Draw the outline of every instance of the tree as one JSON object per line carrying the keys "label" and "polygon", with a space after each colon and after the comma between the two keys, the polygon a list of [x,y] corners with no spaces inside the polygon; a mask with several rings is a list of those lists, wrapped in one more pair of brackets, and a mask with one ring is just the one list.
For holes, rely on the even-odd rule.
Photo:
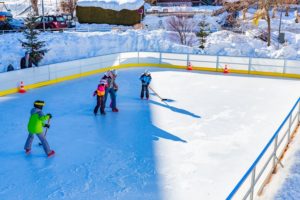
{"label": "tree", "polygon": [[270,46],[271,44],[271,18],[269,12],[270,9],[273,2],[273,0],[261,0],[260,2],[261,8],[263,12],[262,13],[263,18],[267,21],[267,46]]}
{"label": "tree", "polygon": [[197,34],[198,38],[199,36],[200,42],[200,46],[198,46],[202,49],[204,49],[205,48],[206,38],[209,34],[207,31],[208,31],[208,25],[210,24],[206,23],[206,20],[205,15],[200,22],[199,24],[200,28],[200,30]]}
{"label": "tree", "polygon": [[35,27],[35,17],[31,14],[25,19],[25,24],[26,28],[24,29],[23,34],[25,36],[25,40],[24,41],[20,40],[21,43],[23,48],[27,50],[26,51],[30,53],[30,56],[33,62],[37,64],[42,60],[45,54],[46,52],[47,54],[48,49],[45,48],[45,42],[38,39],[38,37],[40,33],[40,31],[36,30]]}
{"label": "tree", "polygon": [[171,16],[166,22],[167,26],[167,30],[172,31],[176,33],[176,38],[182,45],[193,46],[193,45],[195,42],[195,35],[193,31],[195,24],[193,20],[186,17],[181,17]]}
{"label": "tree", "polygon": [[33,9],[34,15],[37,16],[39,15],[38,4],[38,0],[31,0],[31,5]]}
{"label": "tree", "polygon": [[67,13],[71,14],[71,15],[73,19],[73,15],[76,8],[77,0],[64,0],[60,2],[60,4],[61,10],[65,13]]}

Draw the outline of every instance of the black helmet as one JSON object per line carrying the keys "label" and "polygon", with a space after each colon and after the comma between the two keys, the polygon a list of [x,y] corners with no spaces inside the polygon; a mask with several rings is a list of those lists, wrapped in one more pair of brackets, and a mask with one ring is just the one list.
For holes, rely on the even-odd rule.
{"label": "black helmet", "polygon": [[45,102],[41,100],[36,100],[34,103],[34,107],[40,109],[42,109],[45,104]]}

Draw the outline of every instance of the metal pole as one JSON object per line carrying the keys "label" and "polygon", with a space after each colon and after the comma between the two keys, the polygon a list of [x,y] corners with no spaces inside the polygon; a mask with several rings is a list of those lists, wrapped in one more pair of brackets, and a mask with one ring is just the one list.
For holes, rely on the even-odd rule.
{"label": "metal pole", "polygon": [[300,123],[300,97],[299,99],[299,103],[298,101],[299,105],[298,116],[298,123]]}
{"label": "metal pole", "polygon": [[217,55],[216,69],[216,73],[218,71],[219,63],[219,55]]}
{"label": "metal pole", "polygon": [[274,153],[273,158],[273,173],[275,171],[276,163],[276,158],[277,158],[276,154],[277,148],[278,138],[278,134],[277,134],[275,139],[274,146],[274,150],[273,155]]}
{"label": "metal pole", "polygon": [[286,72],[286,59],[284,59],[283,74],[287,73]]}
{"label": "metal pole", "polygon": [[58,4],[57,0],[56,1],[56,14],[58,14]]}
{"label": "metal pole", "polygon": [[162,54],[163,53],[159,52],[159,64],[162,64]]}
{"label": "metal pole", "polygon": [[291,137],[290,139],[291,135],[291,131],[292,121],[292,113],[291,113],[289,118],[289,122],[288,135],[288,142],[289,144]]}
{"label": "metal pole", "polygon": [[281,8],[280,20],[279,27],[279,31],[278,38],[281,32],[281,25],[282,19],[282,15],[283,11],[282,13],[283,8]]}
{"label": "metal pole", "polygon": [[251,185],[250,200],[253,200],[254,189],[255,183],[255,171],[256,167],[255,167],[252,172]]}
{"label": "metal pole", "polygon": [[249,57],[248,70],[248,74],[250,74],[251,70],[252,61],[252,57]]}
{"label": "metal pole", "polygon": [[42,0],[42,17],[43,27],[43,31],[45,31],[45,25],[44,12],[44,0]]}

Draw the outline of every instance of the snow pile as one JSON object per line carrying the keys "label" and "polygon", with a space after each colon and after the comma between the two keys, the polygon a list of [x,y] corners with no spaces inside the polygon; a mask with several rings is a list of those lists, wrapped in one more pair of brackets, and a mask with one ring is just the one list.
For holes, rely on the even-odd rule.
{"label": "snow pile", "polygon": [[93,30],[96,31],[110,31],[114,29],[124,30],[129,29],[133,29],[132,26],[115,25],[105,24],[81,24],[77,22],[76,23],[76,29],[79,29],[93,31]]}
{"label": "snow pile", "polygon": [[148,8],[146,8],[146,12],[150,12],[157,11],[162,12],[166,11],[171,12],[195,12],[195,11],[207,13],[207,14],[211,13],[216,10],[221,8],[221,6],[200,6],[196,7],[180,6],[171,6],[167,7],[157,6],[152,6]]}
{"label": "snow pile", "polygon": [[[188,53],[217,55],[262,57],[296,59],[300,58],[300,34],[296,33],[300,30],[299,24],[294,24],[294,28],[288,31],[284,28],[292,28],[293,15],[287,17],[283,16],[282,25],[286,41],[283,45],[277,42],[278,32],[276,27],[279,22],[278,17],[272,20],[272,41],[270,47],[258,37],[265,28],[265,20],[260,20],[259,28],[253,27],[250,20],[241,27],[245,34],[240,34],[229,31],[223,31],[221,25],[225,19],[227,14],[225,13],[216,17],[212,17],[204,14],[198,14],[191,18],[195,25],[193,31],[198,32],[200,28],[198,25],[205,15],[205,20],[209,25],[206,29],[212,32],[207,38],[206,47],[203,51],[198,48],[199,42],[194,42],[193,47],[180,45],[174,37],[175,33],[167,30],[167,21],[169,17],[159,17],[147,14],[143,21],[147,29],[138,31],[126,26],[115,26],[103,24],[77,24],[77,28],[92,31],[107,31],[105,32],[95,32],[91,33],[85,32],[41,33],[40,39],[45,40],[49,51],[40,65],[66,61],[100,55],[128,51],[155,51],[179,53]],[[0,44],[0,72],[4,72],[8,65],[12,64],[15,68],[19,68],[19,60],[24,54],[25,50],[21,48],[19,40],[24,37],[19,33],[1,35]],[[251,10],[247,15],[249,20],[252,14]],[[206,7],[208,12],[212,10],[210,7]],[[202,7],[198,7],[198,10],[205,9]],[[126,30],[124,33],[117,30]]]}
{"label": "snow pile", "polygon": [[[191,20],[195,25],[194,30],[195,32],[199,31],[199,22],[203,20],[208,24],[208,30],[212,32],[213,32],[217,31],[221,29],[220,21],[222,21],[225,16],[226,15],[222,15],[217,17],[210,16],[205,14],[198,14],[196,15],[193,16],[195,17],[191,18]],[[166,24],[169,22],[167,22],[170,17],[171,16],[165,17],[161,17],[150,15],[146,15],[144,19],[143,20],[143,24],[145,24],[148,28],[149,30],[153,30],[162,28],[163,29],[167,29],[168,25]]]}
{"label": "snow pile", "polygon": [[208,36],[207,41],[207,46],[205,50],[205,53],[212,55],[216,55],[216,54],[220,55],[237,56],[257,56],[266,57],[265,53],[261,54],[257,54],[256,52],[256,48],[259,47],[263,49],[262,47],[266,46],[264,42],[260,40],[252,38],[248,36],[238,34],[230,32],[231,31],[218,31],[220,32],[213,33]]}
{"label": "snow pile", "polygon": [[109,9],[113,10],[118,11],[125,9],[130,10],[136,10],[143,6],[144,2],[145,4],[144,0],[78,0],[77,5],[83,7],[99,7],[105,9]]}
{"label": "snow pile", "polygon": [[[50,64],[78,59],[85,58],[107,54],[130,51],[152,51],[171,52],[178,53],[182,52],[191,53],[196,53],[198,50],[168,41],[168,34],[164,31],[150,31],[152,32],[144,31],[128,30],[125,32],[114,31],[108,32],[67,32],[61,33],[57,32],[49,33],[41,33],[40,38],[44,40],[49,50],[46,54],[40,65]],[[3,40],[0,40],[0,65],[0,72],[5,71],[8,65],[12,64],[15,68],[19,68],[19,63],[22,56],[24,56],[25,51],[21,46],[19,39],[25,39],[21,33],[16,33],[14,34],[6,34],[1,36]]]}

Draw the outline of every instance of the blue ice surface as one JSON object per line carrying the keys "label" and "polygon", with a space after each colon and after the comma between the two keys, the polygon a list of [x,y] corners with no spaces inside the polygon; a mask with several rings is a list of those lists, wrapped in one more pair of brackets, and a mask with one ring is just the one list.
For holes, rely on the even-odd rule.
{"label": "blue ice surface", "polygon": [[[8,96],[9,99],[0,100],[0,181],[0,200],[39,200],[43,199],[54,200],[62,199],[107,200],[142,200],[153,199],[158,200],[162,199],[159,183],[154,152],[154,143],[161,138],[176,142],[186,142],[181,138],[162,130],[152,124],[150,106],[151,102],[163,106],[162,102],[139,100],[140,88],[140,83],[139,79],[142,69],[120,70],[117,80],[119,87],[117,95],[117,105],[120,110],[120,113],[113,113],[108,107],[106,116],[94,116],[93,111],[96,101],[92,94],[100,80],[102,74],[65,82],[54,85],[31,90],[24,94],[16,94]],[[23,148],[27,135],[27,125],[31,108],[35,100],[43,100],[47,103],[42,111],[52,114],[51,126],[46,135],[51,148],[56,151],[56,155],[48,159],[42,149],[38,144],[38,137],[35,138],[30,155],[25,155]],[[193,115],[185,110],[171,108],[175,111],[185,114]]]}

